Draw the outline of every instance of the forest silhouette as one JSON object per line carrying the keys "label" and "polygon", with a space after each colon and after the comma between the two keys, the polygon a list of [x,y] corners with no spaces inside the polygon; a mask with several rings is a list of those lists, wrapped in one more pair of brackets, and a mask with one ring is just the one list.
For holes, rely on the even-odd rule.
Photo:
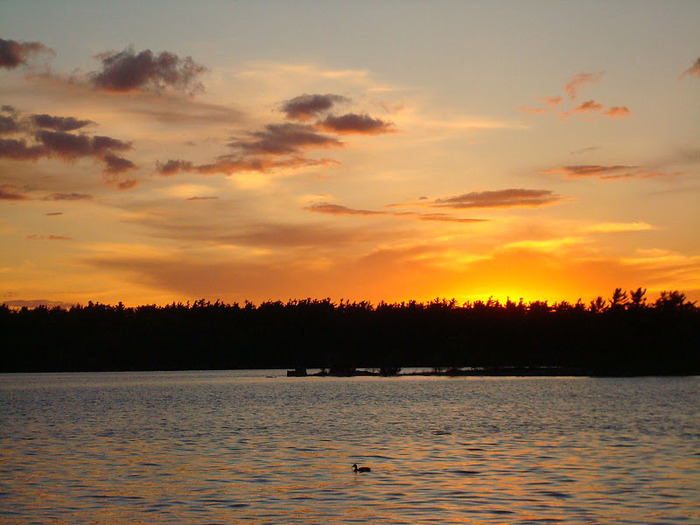
{"label": "forest silhouette", "polygon": [[294,369],[301,375],[313,367],[332,375],[354,375],[361,369],[392,376],[405,367],[422,367],[437,373],[451,374],[632,376],[637,375],[700,375],[700,308],[678,291],[663,292],[654,302],[647,302],[646,291],[640,288],[627,293],[617,288],[609,300],[599,297],[591,303],[499,301],[493,299],[463,303],[439,298],[429,302],[373,303],[311,299],[237,304],[199,300],[192,303],[130,307],[91,303],[86,306],[20,308],[0,306],[1,372],[98,371],[278,368]]}

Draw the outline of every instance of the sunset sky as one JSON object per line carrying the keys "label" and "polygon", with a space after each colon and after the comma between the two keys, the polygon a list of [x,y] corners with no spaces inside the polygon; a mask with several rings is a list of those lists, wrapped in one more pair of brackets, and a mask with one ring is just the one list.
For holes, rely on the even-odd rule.
{"label": "sunset sky", "polygon": [[487,298],[561,301],[609,297],[614,288],[646,288],[652,301],[661,290],[679,290],[695,301],[700,294],[700,1],[506,2],[444,1],[266,2],[60,2],[0,0],[0,304],[70,304],[94,301],[135,305],[200,299],[256,302],[309,297],[393,302],[448,297],[462,301]]}

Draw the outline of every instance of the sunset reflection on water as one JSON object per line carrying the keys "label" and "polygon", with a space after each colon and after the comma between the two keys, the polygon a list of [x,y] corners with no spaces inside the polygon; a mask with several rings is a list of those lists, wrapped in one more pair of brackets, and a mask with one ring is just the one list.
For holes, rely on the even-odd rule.
{"label": "sunset reflection on water", "polygon": [[[2,410],[0,520],[5,523],[129,523],[335,522],[400,523],[532,523],[538,521],[573,523],[623,523],[699,521],[700,467],[697,403],[700,379],[476,378],[288,378],[243,377],[233,372],[187,372],[175,373],[42,375],[1,375]],[[373,467],[370,474],[355,474],[350,467],[354,463]]]}

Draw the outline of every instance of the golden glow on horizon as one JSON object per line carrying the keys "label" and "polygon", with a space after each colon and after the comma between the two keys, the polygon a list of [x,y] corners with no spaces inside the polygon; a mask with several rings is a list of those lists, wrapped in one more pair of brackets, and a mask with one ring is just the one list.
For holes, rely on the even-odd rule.
{"label": "golden glow on horizon", "polygon": [[[133,49],[124,48],[122,33],[91,9],[68,21],[58,6],[22,4],[7,4],[0,22],[0,36],[19,42],[39,42],[53,51],[34,60],[0,63],[0,302],[123,302],[129,305],[205,299],[231,302],[323,298],[396,302],[431,299],[588,301],[617,289],[647,288],[649,298],[664,290],[682,290],[690,300],[700,300],[700,169],[696,54],[698,5],[682,3],[611,12],[603,6],[560,5],[504,14],[500,3],[455,5],[437,2],[427,19],[417,5],[401,5],[401,17],[378,4],[350,30],[332,17],[318,21],[303,5],[294,10],[295,29],[282,25],[274,32],[235,16],[223,16],[217,30],[181,20],[177,9],[158,15],[179,31],[167,33],[160,24],[132,28]],[[153,17],[146,6],[109,5],[110,20]],[[231,14],[248,9],[267,21],[273,7],[256,3],[202,8]],[[174,67],[135,58],[144,50],[172,53]],[[553,20],[582,24],[576,35],[551,32]],[[641,55],[650,34],[661,35],[654,55]],[[75,38],[77,26],[93,30],[85,42]],[[100,53],[119,52],[116,69]],[[419,39],[408,29],[413,22],[424,28]],[[565,60],[556,60],[551,50],[566,48]],[[176,50],[171,48],[173,34],[183,34]],[[41,25],[55,18],[58,24],[49,31]],[[493,24],[494,17],[509,19],[509,24]],[[350,16],[366,8],[351,6]],[[320,40],[321,26],[330,32]]]}

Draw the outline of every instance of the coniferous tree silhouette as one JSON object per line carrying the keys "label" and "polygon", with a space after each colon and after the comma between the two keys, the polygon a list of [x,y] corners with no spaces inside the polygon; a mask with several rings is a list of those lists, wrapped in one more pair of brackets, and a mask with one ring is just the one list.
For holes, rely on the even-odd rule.
{"label": "coniferous tree silhouette", "polygon": [[425,367],[440,373],[565,373],[607,375],[674,374],[700,374],[700,309],[680,291],[665,291],[651,304],[642,288],[626,292],[617,287],[608,302],[600,296],[587,306],[580,300],[574,304],[564,301],[560,303],[486,300],[464,303],[438,298],[424,304],[414,301],[393,304],[309,299],[237,304],[199,300],[194,303],[127,307],[121,303],[114,306],[91,302],[66,309],[41,307],[15,309],[0,304],[0,372],[43,371],[215,369],[256,368],[324,369],[338,375],[352,375],[362,368],[376,369],[380,375],[393,375],[407,367]]}

